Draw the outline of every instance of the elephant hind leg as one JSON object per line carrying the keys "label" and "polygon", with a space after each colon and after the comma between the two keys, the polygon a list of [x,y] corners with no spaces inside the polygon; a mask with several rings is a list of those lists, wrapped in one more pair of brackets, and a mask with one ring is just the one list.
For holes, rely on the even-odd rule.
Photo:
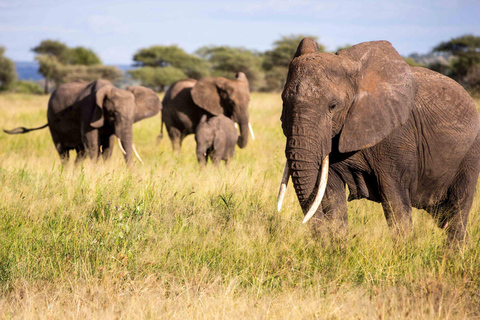
{"label": "elephant hind leg", "polygon": [[64,164],[68,163],[69,159],[69,149],[62,144],[60,143],[56,143],[55,145],[56,149],[59,154],[62,164]]}
{"label": "elephant hind leg", "polygon": [[478,157],[480,153],[480,134],[476,139],[469,152],[460,165],[459,170],[452,184],[448,190],[446,199],[443,204],[439,206],[438,212],[436,216],[437,220],[437,225],[441,228],[445,228],[448,236],[449,244],[452,240],[461,241],[465,241],[468,237],[466,229],[469,214],[473,201],[478,177],[480,170],[480,163]]}
{"label": "elephant hind leg", "polygon": [[75,165],[79,164],[84,159],[86,154],[84,149],[83,146],[81,147],[77,147],[76,150],[77,155],[75,161]]}
{"label": "elephant hind leg", "polygon": [[182,133],[179,129],[173,127],[169,127],[168,129],[168,133],[172,144],[172,147],[175,153],[179,153],[181,150],[181,145],[184,137]]}

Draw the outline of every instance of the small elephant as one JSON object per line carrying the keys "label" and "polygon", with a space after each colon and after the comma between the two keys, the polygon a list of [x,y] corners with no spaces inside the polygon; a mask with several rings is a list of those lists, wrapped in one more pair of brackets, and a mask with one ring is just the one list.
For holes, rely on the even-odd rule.
{"label": "small elephant", "polygon": [[200,165],[206,165],[209,156],[213,163],[217,166],[222,159],[227,164],[234,154],[236,144],[239,136],[234,121],[221,114],[217,116],[211,116],[203,115],[196,129],[195,138],[197,145],[196,149],[197,159]]}
{"label": "small elephant", "polygon": [[304,223],[314,216],[318,227],[327,221],[345,231],[347,223],[346,185],[349,191],[348,201],[365,198],[382,204],[387,223],[401,234],[412,228],[412,207],[423,209],[430,213],[440,228],[446,229],[449,241],[465,240],[467,222],[480,169],[480,118],[474,101],[458,83],[447,77],[425,68],[409,66],[388,41],[378,41],[361,43],[333,54],[318,52],[318,44],[310,38],[304,38],[290,64],[287,80],[282,94],[283,108],[281,117],[283,133],[286,137],[285,155],[287,159],[277,205],[280,209],[288,180],[291,175],[298,199],[305,215]]}
{"label": "small elephant", "polygon": [[133,123],[142,119],[154,116],[161,110],[162,106],[157,94],[148,88],[139,86],[129,87],[125,90],[117,88],[107,80],[98,80],[90,83],[82,81],[73,82],[60,85],[52,94],[49,100],[47,114],[48,123],[41,127],[28,129],[23,127],[4,131],[10,134],[24,133],[49,126],[55,147],[63,161],[68,161],[70,150],[75,149],[77,153],[76,163],[83,159],[86,153],[95,161],[101,154],[106,161],[112,154],[115,137],[119,137],[126,162],[130,164],[132,160],[132,150],[136,153],[132,143],[133,138],[132,127]]}
{"label": "small elephant", "polygon": [[[179,81],[170,87],[167,91],[163,100],[162,121],[161,127],[163,132],[163,122],[165,124],[175,152],[180,152],[182,141],[187,135],[195,133],[198,124],[203,115],[213,116],[224,115],[238,124],[240,129],[240,136],[238,140],[238,146],[243,149],[247,144],[249,130],[253,137],[253,132],[249,123],[249,117],[248,108],[250,97],[249,85],[247,77],[244,73],[240,72],[236,74],[236,80],[230,80],[220,77],[207,77],[199,80],[189,79]],[[163,136],[162,132],[159,137]]]}

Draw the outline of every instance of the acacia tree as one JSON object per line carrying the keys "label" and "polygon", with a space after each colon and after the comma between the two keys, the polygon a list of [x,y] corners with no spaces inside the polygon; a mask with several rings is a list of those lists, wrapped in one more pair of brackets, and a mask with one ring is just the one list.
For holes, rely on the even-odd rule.
{"label": "acacia tree", "polygon": [[255,91],[261,87],[263,79],[263,73],[261,69],[262,59],[261,55],[259,53],[240,47],[238,48],[226,46],[206,46],[198,49],[195,53],[209,62],[211,66],[211,74],[214,76],[220,76],[231,79],[234,79],[237,72],[241,72],[245,73],[249,81],[250,89]]}
{"label": "acacia tree", "polygon": [[11,59],[4,57],[5,49],[4,47],[0,47],[0,91],[5,91],[9,89],[15,82],[17,79],[17,75],[15,65],[13,61]]}
{"label": "acacia tree", "polygon": [[443,42],[433,48],[433,52],[439,53],[441,52],[451,54],[453,58],[450,62],[450,66],[446,69],[444,73],[450,76],[468,89],[480,91],[480,37],[472,35],[464,35],[459,37],[451,39],[450,41]]}
{"label": "acacia tree", "polygon": [[170,66],[160,68],[147,66],[145,67],[128,71],[128,72],[133,78],[138,80],[145,86],[150,88],[155,91],[159,92],[163,92],[166,86],[170,86],[177,81],[187,78],[187,75],[181,70],[177,68]]}
{"label": "acacia tree", "polygon": [[73,48],[69,48],[66,44],[55,40],[44,40],[37,46],[31,50],[37,54],[35,58],[39,63],[39,71],[45,78],[45,85],[44,89],[45,93],[49,93],[49,81],[54,81],[56,85],[75,80],[82,80],[89,81],[97,79],[101,77],[113,81],[118,80],[121,76],[121,72],[118,68],[110,66],[103,66],[101,61],[97,54],[92,50],[81,46]]}
{"label": "acacia tree", "polygon": [[171,67],[179,69],[191,78],[198,79],[208,74],[208,64],[202,59],[196,56],[187,53],[182,49],[175,45],[167,46],[152,46],[148,48],[141,49],[134,55],[133,60],[135,61],[135,65],[143,67]]}
{"label": "acacia tree", "polygon": [[[278,40],[274,42],[274,49],[265,52],[263,64],[262,66],[265,71],[266,90],[281,91],[285,83],[288,72],[288,67],[296,52],[298,46],[301,40],[306,37],[309,37],[313,39],[318,43],[318,37],[306,35],[291,35],[287,36],[283,36]],[[325,52],[325,47],[319,43],[319,52]]]}

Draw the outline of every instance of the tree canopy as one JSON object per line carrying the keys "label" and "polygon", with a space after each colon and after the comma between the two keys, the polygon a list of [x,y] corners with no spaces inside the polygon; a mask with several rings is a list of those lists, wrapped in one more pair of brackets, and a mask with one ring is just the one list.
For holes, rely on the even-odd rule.
{"label": "tree canopy", "polygon": [[139,80],[143,85],[148,87],[155,91],[162,92],[164,91],[166,86],[170,86],[177,81],[187,78],[187,75],[181,70],[177,68],[171,66],[161,67],[163,68],[155,67],[148,66],[146,67],[140,68],[128,71],[129,74],[135,79]]}
{"label": "tree canopy", "polygon": [[17,76],[16,69],[14,62],[10,59],[6,57],[4,57],[5,48],[4,47],[0,47],[0,91],[4,91],[9,89],[15,82],[17,80]]}
{"label": "tree canopy", "polygon": [[156,45],[138,50],[133,57],[136,66],[147,67],[156,67],[160,68],[169,67],[173,67],[180,70],[190,78],[199,79],[204,76],[208,75],[208,64],[203,59],[187,53],[182,49],[175,45],[165,46]]}
{"label": "tree canopy", "polygon": [[259,53],[241,47],[217,46],[206,46],[199,48],[196,52],[196,54],[210,63],[212,76],[220,76],[231,79],[233,80],[237,72],[241,72],[245,73],[249,81],[251,91],[252,90],[256,90],[260,88],[263,80],[263,76],[261,68],[262,62],[262,58]]}
{"label": "tree canopy", "polygon": [[60,63],[63,63],[68,49],[67,45],[59,41],[55,40],[51,40],[47,39],[48,40],[43,40],[39,45],[31,49],[34,52],[38,55],[43,55],[52,56],[56,58]]}
{"label": "tree canopy", "polygon": [[444,73],[450,76],[468,89],[480,92],[480,37],[472,35],[464,35],[459,37],[451,39],[450,41],[442,42],[433,49],[433,52],[442,52],[451,54],[453,58],[448,67],[443,69]]}
{"label": "tree canopy", "polygon": [[81,80],[90,81],[102,78],[115,81],[121,78],[121,72],[118,68],[109,66],[103,66],[101,60],[93,50],[80,46],[74,48],[70,48],[65,44],[59,41],[46,39],[42,41],[37,47],[32,48],[33,52],[37,53],[36,60],[39,61],[39,71],[45,78],[45,93],[48,93],[48,85],[49,81],[53,81],[58,84],[75,80]]}
{"label": "tree canopy", "polygon": [[306,37],[309,37],[317,41],[319,48],[319,52],[325,52],[325,48],[322,44],[318,42],[318,37],[309,35],[290,35],[286,36],[283,36],[278,40],[273,43],[274,47],[272,50],[266,51],[264,55],[263,68],[265,71],[265,81],[266,83],[265,90],[270,91],[281,91],[285,83],[288,72],[288,67],[296,52],[298,46],[302,39]]}
{"label": "tree canopy", "polygon": [[87,66],[96,65],[101,65],[102,63],[100,59],[95,52],[90,49],[83,47],[76,47],[68,50],[67,52],[64,64],[71,65],[83,65]]}
{"label": "tree canopy", "polygon": [[296,52],[298,46],[302,39],[306,37],[309,37],[315,40],[319,45],[319,52],[325,52],[325,48],[322,44],[318,43],[318,37],[309,35],[291,35],[287,36],[283,36],[278,40],[274,42],[274,48],[271,50],[265,52],[264,69],[268,71],[269,70],[276,66],[288,67],[289,63],[293,58]]}

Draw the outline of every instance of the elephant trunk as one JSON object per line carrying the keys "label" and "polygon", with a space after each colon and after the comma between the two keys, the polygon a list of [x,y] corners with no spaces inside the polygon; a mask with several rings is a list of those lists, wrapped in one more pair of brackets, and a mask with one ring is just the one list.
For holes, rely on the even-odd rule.
{"label": "elephant trunk", "polygon": [[[318,196],[318,191],[322,191],[322,198],[326,185],[326,175],[328,172],[328,157],[331,147],[331,125],[328,124],[321,126],[305,123],[298,124],[294,123],[292,127],[292,133],[287,139],[286,153],[288,169],[300,204],[305,215],[310,215],[304,219],[304,223],[316,212],[322,212]],[[318,210],[314,209],[313,214],[311,211],[313,202],[318,202],[317,205]],[[323,179],[321,188],[320,186],[320,175]],[[319,128],[322,128],[322,134],[318,134]],[[321,164],[324,170],[321,176]]]}
{"label": "elephant trunk", "polygon": [[249,130],[249,123],[247,119],[246,121],[238,122],[240,131],[240,134],[238,138],[237,145],[241,148],[245,148],[247,144],[248,140]]}
{"label": "elephant trunk", "polygon": [[123,123],[117,124],[115,128],[115,132],[116,136],[120,139],[122,145],[125,152],[124,156],[126,161],[129,166],[132,162],[133,146],[133,129],[132,124],[134,123],[129,122],[125,122]]}

